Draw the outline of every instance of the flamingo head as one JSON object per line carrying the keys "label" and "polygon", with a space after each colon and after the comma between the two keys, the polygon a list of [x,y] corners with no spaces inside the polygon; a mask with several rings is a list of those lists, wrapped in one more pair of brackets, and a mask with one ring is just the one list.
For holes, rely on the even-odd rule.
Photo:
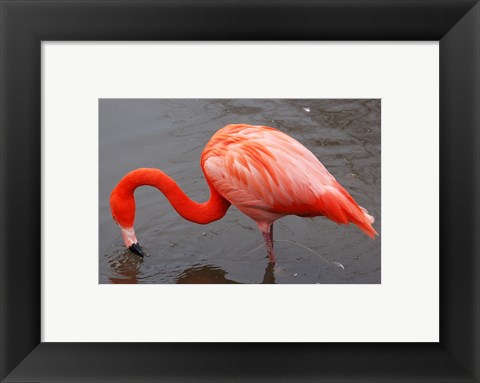
{"label": "flamingo head", "polygon": [[135,201],[132,194],[129,195],[122,193],[117,188],[113,190],[110,199],[110,204],[112,216],[115,222],[120,226],[125,246],[131,251],[141,257],[145,256],[143,250],[139,244],[135,234],[134,227],[133,227],[135,215]]}

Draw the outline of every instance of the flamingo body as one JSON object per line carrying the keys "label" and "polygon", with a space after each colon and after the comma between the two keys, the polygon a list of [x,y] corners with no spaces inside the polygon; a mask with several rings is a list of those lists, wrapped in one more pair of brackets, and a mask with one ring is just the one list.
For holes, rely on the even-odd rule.
{"label": "flamingo body", "polygon": [[201,165],[206,177],[220,194],[262,227],[267,226],[283,216],[292,214],[304,217],[324,216],[340,224],[354,223],[368,235],[373,238],[376,233],[372,226],[373,218],[363,209],[357,205],[353,199],[309,150],[297,141],[281,131],[265,126],[253,126],[242,124],[226,125],[218,131],[208,143],[201,156]]}
{"label": "flamingo body", "polygon": [[138,169],[126,175],[112,192],[110,201],[113,217],[122,228],[125,244],[135,252],[138,245],[133,229],[135,206],[133,191],[137,186],[148,185],[156,187],[163,192],[173,206],[181,216],[193,222],[205,224],[221,218],[232,204],[256,222],[264,237],[270,262],[275,263],[273,248],[273,222],[286,215],[296,215],[304,217],[323,216],[339,224],[353,223],[372,238],[377,234],[372,225],[374,219],[364,208],[360,207],[311,152],[299,142],[286,134],[270,127],[241,124],[230,124],[216,132],[207,144],[201,156],[200,163],[211,192],[210,200],[202,204],[190,200],[170,177],[158,169]]}

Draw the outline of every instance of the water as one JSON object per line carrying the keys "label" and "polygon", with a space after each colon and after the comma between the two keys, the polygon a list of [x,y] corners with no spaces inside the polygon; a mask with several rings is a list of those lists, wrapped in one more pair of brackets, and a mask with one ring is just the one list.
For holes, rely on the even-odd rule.
{"label": "water", "polygon": [[[381,101],[376,99],[299,100],[239,99],[199,100],[101,99],[99,106],[99,283],[336,283],[360,284],[381,282]],[[360,205],[366,208],[375,218],[374,228],[380,235],[373,241],[353,225],[340,226],[322,217],[310,218],[287,216],[275,222],[274,238],[277,262],[274,267],[268,265],[265,248],[262,237],[255,223],[232,206],[223,219],[207,225],[194,224],[179,217],[163,195],[150,186],[136,189],[136,214],[135,229],[139,242],[149,255],[142,260],[125,249],[119,228],[110,217],[109,194],[125,173],[140,167],[158,167],[174,178],[190,198],[202,202],[208,199],[209,191],[199,164],[201,152],[212,135],[228,123],[243,123],[272,126],[292,136],[311,150]]]}

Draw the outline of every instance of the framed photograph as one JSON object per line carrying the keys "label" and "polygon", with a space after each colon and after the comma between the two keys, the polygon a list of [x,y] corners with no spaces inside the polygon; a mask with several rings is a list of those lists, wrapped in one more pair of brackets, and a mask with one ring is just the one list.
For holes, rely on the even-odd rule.
{"label": "framed photograph", "polygon": [[[379,284],[381,280],[381,165],[381,99],[187,99],[163,99],[100,99],[99,104],[98,175],[99,203],[99,284],[274,284]],[[123,210],[128,200],[135,200],[135,209]],[[163,46],[149,45],[150,50],[166,50]],[[367,214],[356,203],[369,206]],[[111,214],[122,224],[120,231]],[[143,144],[131,145],[143,136]],[[176,185],[178,189],[166,189],[166,185]],[[162,205],[163,193],[169,202]],[[333,199],[323,192],[326,187]],[[353,227],[338,227],[343,223]],[[257,124],[235,123],[245,121]],[[313,218],[323,216],[330,220]],[[66,218],[56,217],[57,222]]]}
{"label": "framed photograph", "polygon": [[2,1],[1,80],[1,371],[1,381],[430,381],[472,382],[479,381],[478,252],[479,6],[478,1],[410,2],[282,2],[228,3],[141,1],[39,1],[33,2]]}

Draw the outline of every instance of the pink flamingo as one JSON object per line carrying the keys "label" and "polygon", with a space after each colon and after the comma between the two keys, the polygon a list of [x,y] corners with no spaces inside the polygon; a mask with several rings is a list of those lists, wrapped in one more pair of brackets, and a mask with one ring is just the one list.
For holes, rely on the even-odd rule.
{"label": "pink flamingo", "polygon": [[270,264],[275,264],[273,237],[273,224],[275,220],[291,214],[303,217],[323,216],[339,224],[353,223],[372,238],[377,234],[372,225],[374,219],[364,208],[360,207],[311,152],[297,141],[281,131],[265,126],[253,126],[245,124],[230,124],[216,132],[207,144],[202,153],[200,163],[210,190],[210,199],[203,203],[194,202],[184,193],[173,179],[159,169],[149,168],[140,168],[125,175],[111,193],[110,203],[113,219],[119,224],[126,247],[141,257],[144,252],[138,243],[134,229],[135,206],[134,191],[137,187],[145,185],[152,186],[160,190],[167,198],[174,209],[185,219],[200,224],[206,224],[221,219],[232,204],[256,222],[264,238]]}

